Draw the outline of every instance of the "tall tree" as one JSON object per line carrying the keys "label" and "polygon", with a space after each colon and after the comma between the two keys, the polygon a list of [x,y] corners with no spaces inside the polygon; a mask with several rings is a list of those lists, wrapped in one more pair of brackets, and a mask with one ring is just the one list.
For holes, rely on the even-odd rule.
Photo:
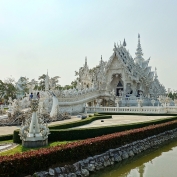
{"label": "tall tree", "polygon": [[16,98],[16,89],[12,81],[13,80],[7,79],[6,78],[5,82],[4,82],[0,80],[0,101],[7,101],[10,96],[13,100],[14,99]]}
{"label": "tall tree", "polygon": [[46,74],[42,74],[44,75],[39,76],[38,81],[39,79],[38,89],[41,90],[45,90],[45,84]]}

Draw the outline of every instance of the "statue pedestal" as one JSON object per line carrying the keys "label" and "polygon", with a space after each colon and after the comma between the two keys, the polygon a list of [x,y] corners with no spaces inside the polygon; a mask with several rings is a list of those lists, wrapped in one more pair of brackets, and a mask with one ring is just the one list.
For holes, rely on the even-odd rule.
{"label": "statue pedestal", "polygon": [[44,140],[36,140],[38,141],[34,140],[36,141],[32,141],[24,140],[26,141],[22,140],[22,146],[30,148],[35,148],[45,146],[49,145],[48,144],[48,138]]}
{"label": "statue pedestal", "polygon": [[48,145],[48,138],[44,139],[46,138],[43,138],[41,133],[35,134],[36,135],[29,133],[26,139],[24,140],[22,140],[22,145],[25,147],[33,148],[40,147]]}

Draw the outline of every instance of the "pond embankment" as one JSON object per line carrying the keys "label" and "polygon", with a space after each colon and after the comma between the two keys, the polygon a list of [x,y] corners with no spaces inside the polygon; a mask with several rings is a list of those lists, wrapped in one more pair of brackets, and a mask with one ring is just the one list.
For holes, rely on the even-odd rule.
{"label": "pond embankment", "polygon": [[96,171],[98,171],[107,167],[115,164],[137,155],[138,154],[149,149],[154,148],[158,145],[162,144],[175,138],[177,138],[177,127],[176,129],[170,130],[144,139],[135,141],[133,142],[114,149],[111,149],[99,155],[92,156],[77,162],[72,165],[66,165],[63,167],[57,167],[53,169],[50,168],[49,171],[43,171],[35,173],[34,176],[38,177],[57,176],[63,177],[66,176],[71,177],[84,176],[88,176]]}

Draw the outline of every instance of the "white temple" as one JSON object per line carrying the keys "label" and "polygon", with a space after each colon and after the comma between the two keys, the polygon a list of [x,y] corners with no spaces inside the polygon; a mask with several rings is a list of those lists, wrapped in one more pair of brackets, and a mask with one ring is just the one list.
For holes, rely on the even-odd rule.
{"label": "white temple", "polygon": [[[165,95],[166,91],[163,85],[160,84],[157,74],[157,70],[151,72],[151,66],[148,65],[150,58],[146,60],[143,57],[143,55],[140,40],[140,35],[138,35],[138,44],[134,60],[126,48],[126,44],[125,39],[122,45],[114,44],[113,53],[108,61],[109,62],[104,62],[101,56],[101,60],[99,65],[92,69],[89,69],[86,58],[84,66],[80,68],[79,73],[79,78],[81,89],[89,88],[94,87],[99,90],[104,90],[112,93],[116,96],[122,97],[122,106],[125,105],[125,100],[133,100],[142,96],[144,99],[144,105],[152,104],[148,101],[151,99],[157,99],[161,95]],[[130,106],[137,104],[132,101],[130,101]]]}
{"label": "white temple", "polygon": [[85,64],[76,72],[78,77],[76,88],[65,90],[60,90],[56,88],[56,84],[59,77],[50,78],[47,71],[45,82],[45,90],[34,90],[31,92],[40,92],[40,100],[39,105],[43,105],[40,109],[47,113],[52,117],[60,113],[65,113],[76,114],[80,112],[95,112],[110,111],[123,112],[127,111],[141,112],[140,108],[143,108],[145,112],[163,113],[168,112],[165,106],[174,106],[170,108],[170,112],[177,112],[177,107],[173,105],[177,105],[177,100],[173,101],[166,97],[166,91],[164,86],[159,82],[156,67],[155,71],[151,71],[151,66],[148,65],[150,59],[144,60],[140,40],[140,35],[138,35],[138,43],[134,59],[126,48],[126,43],[125,38],[122,45],[114,44],[113,53],[108,61],[103,61],[102,56],[98,66],[90,69],[87,62],[87,56],[85,59]]}

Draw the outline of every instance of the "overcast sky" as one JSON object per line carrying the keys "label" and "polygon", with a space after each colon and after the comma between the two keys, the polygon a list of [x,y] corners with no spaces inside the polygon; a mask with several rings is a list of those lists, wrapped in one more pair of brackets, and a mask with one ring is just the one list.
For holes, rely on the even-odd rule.
{"label": "overcast sky", "polygon": [[138,38],[138,32],[141,36],[141,43],[145,59],[151,57],[150,64],[154,70],[156,66],[160,82],[167,88],[177,89],[177,5],[176,0],[121,0],[27,0],[0,0],[0,79],[2,80],[11,76],[18,80],[20,76],[25,76],[31,79],[33,78],[38,79],[39,76],[49,71],[49,76],[61,76],[60,83],[62,85],[69,84],[75,79],[75,75],[74,71],[79,69],[84,64],[85,56],[87,56],[89,67],[93,67],[99,63],[102,54],[104,61],[107,61],[114,51],[112,51],[114,42],[120,42],[125,38],[127,43],[127,47],[134,59]]}

